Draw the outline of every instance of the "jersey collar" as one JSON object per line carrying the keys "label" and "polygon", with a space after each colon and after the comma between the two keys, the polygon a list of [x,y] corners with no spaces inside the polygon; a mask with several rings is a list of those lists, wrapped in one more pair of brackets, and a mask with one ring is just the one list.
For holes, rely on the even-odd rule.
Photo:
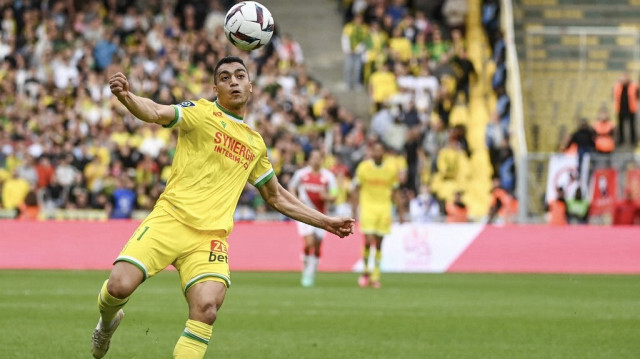
{"label": "jersey collar", "polygon": [[240,123],[244,123],[243,121],[243,117],[238,116],[234,114],[219,104],[218,100],[216,98],[215,102],[216,106],[226,115],[233,120]]}

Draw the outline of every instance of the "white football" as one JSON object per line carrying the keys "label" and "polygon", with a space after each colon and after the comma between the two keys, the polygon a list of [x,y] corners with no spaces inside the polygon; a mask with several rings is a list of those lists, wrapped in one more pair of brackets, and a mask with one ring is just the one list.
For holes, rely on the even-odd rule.
{"label": "white football", "polygon": [[242,50],[255,50],[267,44],[270,40],[273,34],[274,28],[274,20],[269,10],[259,3],[252,1],[244,1],[235,5],[227,12],[224,27],[226,36],[231,43],[236,47]]}

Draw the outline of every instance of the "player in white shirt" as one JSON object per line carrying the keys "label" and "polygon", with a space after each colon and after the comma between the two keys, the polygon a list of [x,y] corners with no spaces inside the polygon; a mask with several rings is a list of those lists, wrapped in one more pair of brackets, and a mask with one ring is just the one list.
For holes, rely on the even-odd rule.
{"label": "player in white shirt", "polygon": [[[320,151],[314,149],[309,155],[308,162],[308,166],[300,169],[295,172],[289,184],[289,191],[295,195],[304,203],[322,213],[326,213],[331,202],[335,200],[338,192],[337,182],[333,173],[326,169],[322,168],[323,157]],[[304,268],[302,274],[301,284],[306,287],[313,286],[315,279],[316,270],[321,251],[321,242],[324,236],[325,231],[321,229],[313,227],[301,222],[297,222],[298,231],[304,240],[304,257],[303,255]]]}

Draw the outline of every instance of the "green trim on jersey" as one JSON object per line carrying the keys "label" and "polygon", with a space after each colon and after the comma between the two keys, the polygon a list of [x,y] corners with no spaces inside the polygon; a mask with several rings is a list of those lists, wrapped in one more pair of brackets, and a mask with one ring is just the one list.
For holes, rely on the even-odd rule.
{"label": "green trim on jersey", "polygon": [[242,121],[243,121],[243,117],[237,115],[232,113],[228,110],[219,104],[218,100],[216,98],[215,103],[215,105],[224,113],[229,116],[237,120]]}
{"label": "green trim on jersey", "polygon": [[185,285],[184,294],[186,295],[187,291],[191,288],[190,287],[197,283],[201,279],[209,277],[213,277],[223,279],[227,286],[228,287],[232,286],[231,285],[231,281],[227,276],[217,273],[206,273],[197,276],[193,278]]}
{"label": "green trim on jersey", "polygon": [[203,343],[207,345],[209,344],[209,341],[194,334],[188,331],[188,328],[187,330],[186,327],[181,336],[183,336],[196,341]]}
{"label": "green trim on jersey", "polygon": [[174,118],[171,123],[170,123],[167,125],[162,125],[162,127],[167,128],[171,128],[177,124],[179,122],[180,118],[180,111],[176,105],[170,105],[173,107],[174,111]]}
{"label": "green trim on jersey", "polygon": [[145,267],[141,262],[136,259],[132,257],[126,256],[118,256],[114,262],[114,264],[120,261],[122,261],[130,263],[134,265],[140,269],[143,273],[144,275],[143,281],[147,279],[149,276],[147,271]]}
{"label": "green trim on jersey", "polygon": [[260,187],[269,181],[275,174],[274,170],[272,169],[264,175],[257,179],[255,184],[253,185],[257,188]]}

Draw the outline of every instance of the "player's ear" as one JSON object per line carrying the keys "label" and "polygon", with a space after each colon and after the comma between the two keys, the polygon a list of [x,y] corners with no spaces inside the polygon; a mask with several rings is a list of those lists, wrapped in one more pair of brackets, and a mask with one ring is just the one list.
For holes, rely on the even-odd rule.
{"label": "player's ear", "polygon": [[249,92],[252,93],[252,85],[253,85],[251,81],[250,83]]}
{"label": "player's ear", "polygon": [[213,90],[216,97],[218,95],[217,86],[214,84],[212,87]]}

